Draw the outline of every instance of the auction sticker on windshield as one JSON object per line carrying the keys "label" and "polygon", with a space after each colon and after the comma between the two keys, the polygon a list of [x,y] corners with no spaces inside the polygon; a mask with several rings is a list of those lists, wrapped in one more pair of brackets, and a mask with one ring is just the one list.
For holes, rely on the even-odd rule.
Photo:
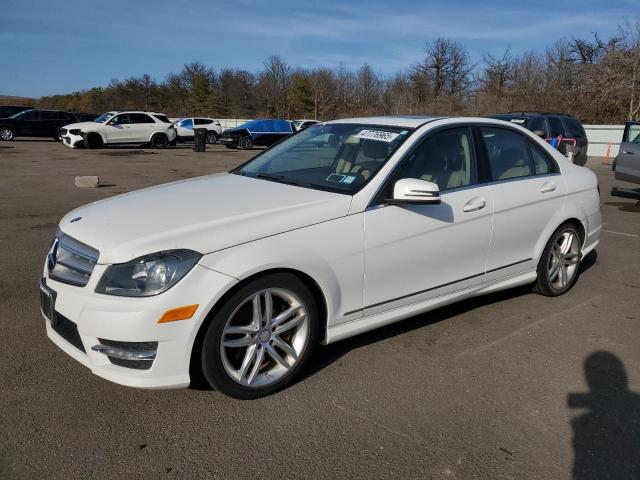
{"label": "auction sticker on windshield", "polygon": [[387,142],[391,142],[399,136],[399,133],[386,131],[376,130],[361,130],[355,137],[362,139],[382,141]]}

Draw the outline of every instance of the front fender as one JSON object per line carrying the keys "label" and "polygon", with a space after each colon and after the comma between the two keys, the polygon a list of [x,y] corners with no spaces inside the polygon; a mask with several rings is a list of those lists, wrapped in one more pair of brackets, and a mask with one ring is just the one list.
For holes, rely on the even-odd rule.
{"label": "front fender", "polygon": [[205,255],[199,263],[207,268],[233,277],[241,281],[260,273],[276,269],[286,269],[300,272],[310,277],[317,283],[325,297],[328,317],[327,322],[329,326],[343,319],[346,313],[362,310],[363,302],[364,234],[362,214],[348,216],[272,236]]}

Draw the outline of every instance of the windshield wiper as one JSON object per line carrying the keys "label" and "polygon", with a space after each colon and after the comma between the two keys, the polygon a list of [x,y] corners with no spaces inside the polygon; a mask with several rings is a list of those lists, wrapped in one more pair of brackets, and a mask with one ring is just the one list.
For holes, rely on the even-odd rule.
{"label": "windshield wiper", "polygon": [[260,172],[256,176],[257,178],[261,178],[286,184],[303,187],[309,187],[309,184],[302,182],[297,181],[283,175]]}

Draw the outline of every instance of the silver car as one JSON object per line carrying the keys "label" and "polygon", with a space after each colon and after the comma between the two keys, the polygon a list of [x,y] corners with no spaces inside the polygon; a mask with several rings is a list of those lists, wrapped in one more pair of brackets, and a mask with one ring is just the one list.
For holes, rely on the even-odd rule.
{"label": "silver car", "polygon": [[613,169],[615,172],[615,179],[618,180],[640,184],[640,122],[626,122],[622,141],[618,155],[613,163]]}

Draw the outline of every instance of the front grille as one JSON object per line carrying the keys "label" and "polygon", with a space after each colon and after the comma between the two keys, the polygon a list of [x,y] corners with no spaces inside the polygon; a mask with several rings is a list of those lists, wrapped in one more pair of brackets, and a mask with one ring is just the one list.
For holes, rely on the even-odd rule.
{"label": "front grille", "polygon": [[47,264],[50,278],[60,282],[76,286],[85,286],[88,282],[99,256],[99,251],[63,233],[59,233],[55,240],[47,258]]}
{"label": "front grille", "polygon": [[54,311],[53,315],[55,317],[51,323],[52,329],[59,335],[72,345],[84,353],[86,353],[76,324],[59,313]]}

